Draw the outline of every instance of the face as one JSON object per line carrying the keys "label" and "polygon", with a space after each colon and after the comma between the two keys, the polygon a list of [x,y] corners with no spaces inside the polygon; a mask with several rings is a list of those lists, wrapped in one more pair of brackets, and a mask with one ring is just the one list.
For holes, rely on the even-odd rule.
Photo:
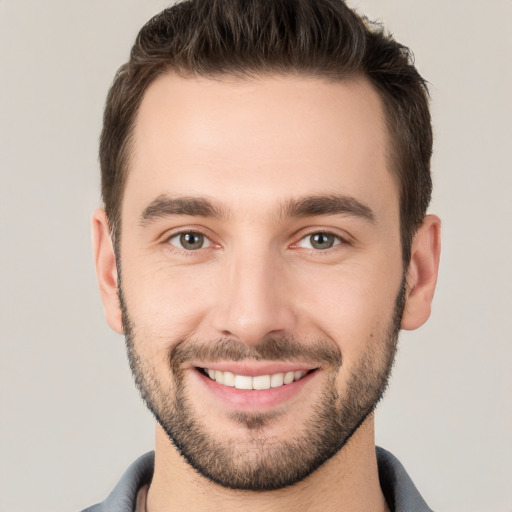
{"label": "face", "polygon": [[251,490],[277,489],[298,482],[335,456],[367,417],[383,393],[392,364],[404,301],[404,272],[401,255],[397,188],[389,168],[385,125],[379,97],[364,79],[331,84],[319,79],[275,76],[242,80],[185,79],[168,74],[156,80],[145,94],[135,126],[133,150],[122,206],[122,232],[118,257],[120,298],[131,366],[143,397],[179,453],[205,477],[226,487]]}

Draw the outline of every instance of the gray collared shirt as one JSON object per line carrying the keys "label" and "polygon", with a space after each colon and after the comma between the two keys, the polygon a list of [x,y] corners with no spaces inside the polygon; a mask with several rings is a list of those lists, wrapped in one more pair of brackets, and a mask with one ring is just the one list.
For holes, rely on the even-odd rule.
{"label": "gray collared shirt", "polygon": [[[377,446],[376,450],[381,488],[392,512],[433,512],[422,498],[402,464],[389,452]],[[81,511],[83,512],[134,512],[139,489],[151,481],[154,467],[154,452],[149,452],[137,459],[126,471],[116,486],[105,501]]]}

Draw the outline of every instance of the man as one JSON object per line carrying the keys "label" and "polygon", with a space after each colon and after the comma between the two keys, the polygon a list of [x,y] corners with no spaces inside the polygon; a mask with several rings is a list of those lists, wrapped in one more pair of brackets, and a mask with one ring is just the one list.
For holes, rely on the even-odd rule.
{"label": "man", "polygon": [[88,511],[255,510],[290,511],[430,511],[404,469],[391,454],[374,446],[374,408],[384,393],[394,359],[399,329],[416,329],[428,319],[436,281],[440,247],[440,220],[425,213],[431,196],[430,160],[432,139],[426,87],[405,48],[337,0],[191,0],[165,10],[141,29],[128,63],[119,70],[107,100],[100,151],[104,208],[93,214],[93,238],[98,278],[108,324],[125,335],[130,365],[142,396],[157,421],[155,451],[134,462],[107,500]]}

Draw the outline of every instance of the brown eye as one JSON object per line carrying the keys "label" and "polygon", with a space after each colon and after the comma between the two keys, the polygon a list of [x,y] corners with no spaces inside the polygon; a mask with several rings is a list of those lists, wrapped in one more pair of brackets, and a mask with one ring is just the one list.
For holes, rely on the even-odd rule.
{"label": "brown eye", "polygon": [[323,232],[318,232],[306,236],[299,242],[298,246],[303,248],[319,250],[326,250],[338,245],[342,242],[341,238],[331,233]]}
{"label": "brown eye", "polygon": [[169,240],[169,244],[181,249],[192,251],[204,248],[209,246],[210,244],[209,240],[201,233],[190,231],[192,232],[185,232],[179,233],[173,236]]}

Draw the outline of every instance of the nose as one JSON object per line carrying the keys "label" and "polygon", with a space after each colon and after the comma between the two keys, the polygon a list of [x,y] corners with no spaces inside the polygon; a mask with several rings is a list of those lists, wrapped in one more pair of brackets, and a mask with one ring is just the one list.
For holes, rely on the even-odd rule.
{"label": "nose", "polygon": [[223,282],[219,285],[218,301],[215,307],[213,322],[218,335],[232,337],[247,345],[256,345],[270,335],[281,335],[292,332],[295,327],[296,319],[292,306],[293,298],[286,285],[287,273],[280,259],[269,250],[247,255],[247,253],[234,256],[227,261],[223,275]]}

